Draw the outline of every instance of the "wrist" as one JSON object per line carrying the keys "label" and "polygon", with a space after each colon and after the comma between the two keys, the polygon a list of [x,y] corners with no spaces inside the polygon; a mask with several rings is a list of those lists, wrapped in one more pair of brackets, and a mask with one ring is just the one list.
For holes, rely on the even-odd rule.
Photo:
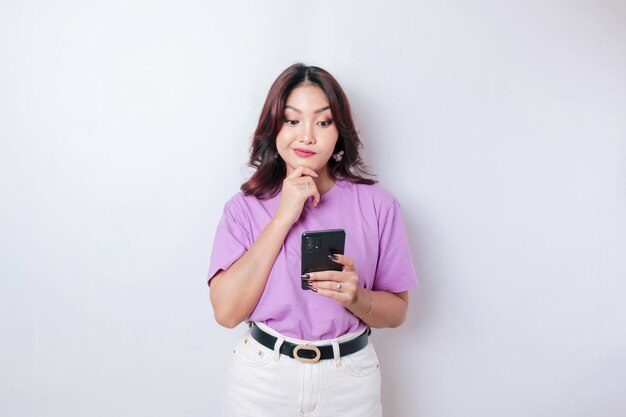
{"label": "wrist", "polygon": [[[354,316],[360,319],[371,316],[373,311],[374,303],[373,296],[371,291],[365,288],[359,289],[363,291],[357,291],[355,299],[356,299],[349,308]],[[366,294],[362,294],[364,290]]]}
{"label": "wrist", "polygon": [[270,221],[269,225],[280,230],[284,230],[287,233],[294,223],[290,221],[280,217],[277,216],[273,218]]}

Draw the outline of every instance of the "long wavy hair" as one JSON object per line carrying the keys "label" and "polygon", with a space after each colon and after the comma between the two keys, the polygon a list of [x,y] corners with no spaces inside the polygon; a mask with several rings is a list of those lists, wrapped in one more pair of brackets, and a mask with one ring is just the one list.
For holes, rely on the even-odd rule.
{"label": "long wavy hair", "polygon": [[343,150],[343,159],[339,163],[332,158],[328,161],[330,178],[334,180],[340,178],[354,183],[373,184],[377,181],[367,177],[372,175],[368,171],[359,153],[362,144],[354,125],[348,100],[343,90],[333,76],[323,69],[298,63],[289,67],[281,73],[271,86],[262,109],[252,140],[248,165],[256,169],[253,175],[240,188],[247,195],[253,195],[258,198],[270,198],[280,191],[286,172],[286,164],[278,154],[276,146],[276,138],[284,122],[284,110],[288,96],[295,88],[305,85],[315,85],[321,89],[328,100],[333,119],[339,134],[333,154]]}

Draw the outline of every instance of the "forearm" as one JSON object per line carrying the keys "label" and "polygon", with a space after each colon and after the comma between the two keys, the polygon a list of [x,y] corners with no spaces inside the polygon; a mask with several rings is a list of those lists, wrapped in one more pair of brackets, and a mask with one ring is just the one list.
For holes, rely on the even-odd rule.
{"label": "forearm", "polygon": [[273,219],[261,233],[249,250],[226,270],[219,273],[211,280],[210,289],[210,297],[216,321],[223,326],[231,328],[236,326],[249,316],[257,304],[263,292],[269,275],[291,225]]}
{"label": "forearm", "polygon": [[364,288],[358,288],[355,301],[347,307],[351,312],[369,326],[375,328],[397,327],[403,323],[406,317],[408,306],[408,292],[395,293],[384,291],[371,291]]}

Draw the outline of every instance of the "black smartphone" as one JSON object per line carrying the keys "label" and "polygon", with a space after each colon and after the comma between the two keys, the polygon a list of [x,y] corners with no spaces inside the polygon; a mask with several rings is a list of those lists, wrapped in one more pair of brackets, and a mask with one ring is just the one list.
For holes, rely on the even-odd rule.
{"label": "black smartphone", "polygon": [[[330,230],[308,231],[302,233],[301,258],[301,274],[320,271],[331,270],[341,271],[343,266],[330,259],[328,255],[335,254],[344,254],[345,238],[345,231],[342,229],[334,229]],[[305,281],[301,280],[301,287],[305,290],[310,289],[305,286]]]}

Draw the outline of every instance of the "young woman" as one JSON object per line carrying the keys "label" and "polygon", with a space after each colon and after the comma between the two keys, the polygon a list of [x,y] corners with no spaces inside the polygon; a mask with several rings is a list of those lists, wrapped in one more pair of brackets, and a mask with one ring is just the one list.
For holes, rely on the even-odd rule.
{"label": "young woman", "polygon": [[[408,305],[408,291],[417,284],[399,205],[393,197],[368,178],[359,154],[361,144],[353,122],[347,98],[336,80],[322,68],[297,64],[288,68],[275,80],[268,94],[252,141],[250,163],[256,170],[239,192],[227,202],[215,236],[209,274],[210,297],[217,323],[232,328],[246,320],[251,326],[234,349],[223,409],[226,416],[360,416],[381,416],[380,373],[375,351],[368,339],[370,328],[396,327],[404,322]],[[342,266],[340,271],[331,270],[300,275],[302,232],[342,228],[346,234],[345,255],[333,254],[330,259]]]}

